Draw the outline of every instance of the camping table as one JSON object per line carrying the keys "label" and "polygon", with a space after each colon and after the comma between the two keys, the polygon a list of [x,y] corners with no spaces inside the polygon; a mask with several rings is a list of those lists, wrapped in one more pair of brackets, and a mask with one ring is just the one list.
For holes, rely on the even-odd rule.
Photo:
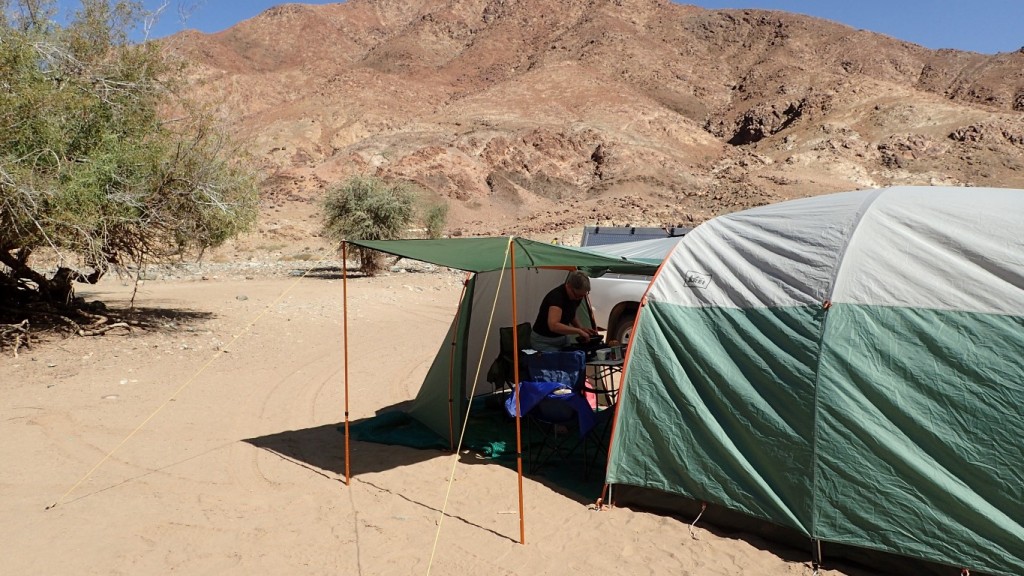
{"label": "camping table", "polygon": [[624,360],[620,358],[605,360],[592,360],[585,363],[593,380],[593,388],[597,395],[595,408],[600,414],[594,433],[596,441],[594,453],[589,457],[587,469],[593,467],[602,454],[606,458],[612,419],[610,410],[617,403],[618,385],[615,380],[616,375],[620,375],[622,371]]}
{"label": "camping table", "polygon": [[618,387],[614,377],[618,374],[621,374],[624,361],[623,359],[612,359],[610,360],[592,360],[585,363],[591,372],[594,383],[594,389],[600,391],[604,392],[603,396],[607,397],[609,405],[614,405],[617,400]]}

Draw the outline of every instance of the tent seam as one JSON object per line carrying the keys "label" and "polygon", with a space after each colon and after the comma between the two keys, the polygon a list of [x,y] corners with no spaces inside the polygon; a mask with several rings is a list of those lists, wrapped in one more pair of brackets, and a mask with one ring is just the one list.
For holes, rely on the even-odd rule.
{"label": "tent seam", "polygon": [[812,413],[813,423],[811,449],[811,518],[810,533],[812,540],[819,540],[818,536],[819,494],[817,489],[818,483],[818,464],[819,442],[818,438],[819,422],[818,416],[819,408],[819,395],[822,357],[821,353],[826,334],[829,315],[828,311],[835,294],[836,286],[848,250],[863,218],[881,195],[884,189],[878,189],[865,198],[850,225],[849,231],[843,234],[843,242],[839,249],[835,267],[829,285],[827,297],[822,304],[824,312],[818,337],[816,358],[814,370],[813,404]]}

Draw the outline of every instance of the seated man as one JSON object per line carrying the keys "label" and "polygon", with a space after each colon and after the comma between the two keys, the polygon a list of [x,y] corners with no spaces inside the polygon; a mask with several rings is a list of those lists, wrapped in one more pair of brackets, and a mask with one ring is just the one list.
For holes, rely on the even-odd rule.
{"label": "seated man", "polygon": [[581,303],[590,292],[590,278],[580,270],[568,273],[565,283],[554,288],[543,299],[533,326],[531,344],[534,349],[541,351],[557,351],[573,344],[576,337],[584,343],[598,334],[597,330],[583,327],[576,315]]}

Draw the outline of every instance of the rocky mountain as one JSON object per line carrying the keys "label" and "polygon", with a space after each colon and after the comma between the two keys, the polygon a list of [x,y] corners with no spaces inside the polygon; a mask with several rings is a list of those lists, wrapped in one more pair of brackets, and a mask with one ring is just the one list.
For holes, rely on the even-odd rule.
{"label": "rocky mountain", "polygon": [[902,184],[944,184],[1024,188],[1024,50],[992,56],[946,49],[938,51],[820,19],[776,11],[706,9],[659,0],[354,0],[326,5],[284,4],[218,34],[182,33],[165,40],[168,48],[190,59],[194,91],[232,114],[231,124],[265,167],[265,226],[275,227],[275,210],[298,207],[311,220],[323,189],[356,173],[414,182],[451,206],[450,227],[453,234],[508,233],[541,236],[592,224],[674,225],[699,223],[713,215],[786,199],[836,191]]}

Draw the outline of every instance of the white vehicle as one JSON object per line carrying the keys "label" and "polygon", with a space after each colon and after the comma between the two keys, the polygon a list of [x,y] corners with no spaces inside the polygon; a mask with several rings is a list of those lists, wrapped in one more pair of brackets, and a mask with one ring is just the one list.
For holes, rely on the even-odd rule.
{"label": "white vehicle", "polygon": [[[651,276],[620,274],[607,274],[591,279],[591,290],[589,299],[595,320],[599,325],[607,328],[606,341],[617,341],[625,345],[629,341],[642,298],[651,280]],[[661,263],[683,236],[674,237],[590,246],[585,247],[589,250],[607,255],[623,256],[630,259],[651,261]]]}
{"label": "white vehicle", "polygon": [[607,329],[606,342],[617,341],[624,345],[628,344],[642,298],[651,279],[649,276],[638,276],[619,274],[607,274],[603,276],[591,279],[591,292],[589,298],[596,322]]}

